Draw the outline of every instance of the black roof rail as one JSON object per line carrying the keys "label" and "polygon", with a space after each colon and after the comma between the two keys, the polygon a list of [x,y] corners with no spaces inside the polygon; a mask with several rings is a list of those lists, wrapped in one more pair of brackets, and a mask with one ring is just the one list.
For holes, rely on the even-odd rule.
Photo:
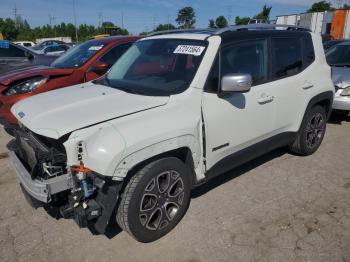
{"label": "black roof rail", "polygon": [[217,28],[207,28],[203,29],[178,29],[161,31],[149,33],[147,36],[153,36],[169,34],[173,34],[188,33],[206,34],[212,34],[216,32],[217,30]]}
{"label": "black roof rail", "polygon": [[227,32],[251,30],[280,30],[299,31],[305,31],[312,32],[309,29],[304,27],[291,25],[281,24],[248,24],[250,25],[230,26],[226,27],[218,30],[214,33],[218,35]]}
{"label": "black roof rail", "polygon": [[170,30],[155,32],[149,34],[146,36],[154,36],[170,34],[191,33],[202,34],[215,35],[219,35],[228,32],[242,31],[257,30],[277,30],[300,31],[305,31],[310,32],[312,31],[307,28],[299,26],[280,24],[264,24],[260,23],[262,24],[256,24],[242,25],[236,26],[236,25],[223,28],[217,28],[195,29],[180,29]]}

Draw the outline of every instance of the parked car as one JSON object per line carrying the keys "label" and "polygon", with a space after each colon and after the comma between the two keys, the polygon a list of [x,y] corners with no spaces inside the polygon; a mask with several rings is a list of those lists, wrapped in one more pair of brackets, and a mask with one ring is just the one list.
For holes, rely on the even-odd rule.
{"label": "parked car", "polygon": [[45,47],[47,46],[54,45],[66,44],[65,42],[58,40],[46,40],[48,41],[44,41],[32,47],[33,50],[37,51],[41,50]]}
{"label": "parked car", "polygon": [[330,48],[326,53],[327,61],[332,68],[332,78],[336,91],[333,105],[333,109],[337,111],[348,115],[350,111],[350,40],[336,45]]}
{"label": "parked car", "polygon": [[29,49],[19,45],[17,45],[5,40],[1,40],[0,47],[0,77],[5,73],[13,70],[28,67],[35,65],[50,65],[57,57],[38,54]]}
{"label": "parked car", "polygon": [[59,56],[66,52],[67,50],[71,48],[71,46],[64,44],[54,44],[56,45],[51,45],[47,46],[40,50],[36,51],[37,53],[42,54],[57,56]]}
{"label": "parked car", "polygon": [[5,126],[7,131],[11,133],[11,125],[17,123],[16,118],[11,114],[10,109],[13,104],[23,99],[37,94],[55,89],[77,84],[93,80],[107,72],[107,71],[114,63],[139,37],[111,37],[97,40],[90,40],[71,49],[66,53],[60,57],[49,66],[32,67],[27,69],[19,70],[5,74],[0,77],[0,122]]}
{"label": "parked car", "polygon": [[20,45],[26,47],[31,47],[35,45],[35,43],[31,41],[18,41],[13,43],[16,43],[14,44]]}
{"label": "parked car", "polygon": [[105,76],[91,82],[34,96],[15,104],[11,110],[18,120],[20,128],[15,130],[17,139],[10,156],[25,192],[35,202],[61,206],[60,211],[63,217],[73,217],[82,228],[88,225],[97,232],[103,233],[114,213],[119,226],[140,242],[153,241],[165,235],[178,224],[189,206],[191,189],[220,174],[278,147],[289,146],[292,151],[301,155],[311,155],[319,148],[325,134],[327,118],[330,114],[334,92],[330,68],[326,62],[320,35],[304,31],[274,30],[275,26],[259,26],[230,27],[225,29],[176,32],[167,34],[161,33],[138,41],[118,60]]}
{"label": "parked car", "polygon": [[348,41],[350,41],[346,39],[342,39],[340,40],[332,40],[324,42],[323,46],[324,46],[325,51],[327,51],[327,50],[335,45]]}

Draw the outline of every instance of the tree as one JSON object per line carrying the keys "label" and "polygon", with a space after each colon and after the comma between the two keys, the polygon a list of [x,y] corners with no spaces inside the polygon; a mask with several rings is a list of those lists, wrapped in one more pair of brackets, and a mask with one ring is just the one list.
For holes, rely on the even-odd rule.
{"label": "tree", "polygon": [[223,16],[219,16],[219,18],[218,16],[215,22],[216,26],[216,27],[221,28],[227,27],[228,26],[228,22],[227,19]]}
{"label": "tree", "polygon": [[172,24],[159,24],[154,31],[162,31],[173,30],[177,28]]}
{"label": "tree", "polygon": [[216,25],[214,20],[212,18],[211,20],[210,18],[208,27],[211,28],[216,28]]}
{"label": "tree", "polygon": [[2,33],[5,39],[10,40],[16,40],[16,39],[18,35],[18,30],[15,25],[15,23],[12,19],[8,18],[4,20],[2,24],[2,28],[0,28],[0,30]]}
{"label": "tree", "polygon": [[269,20],[270,14],[272,7],[268,7],[265,5],[264,4],[262,11],[253,17],[254,19],[267,20],[265,21]]}
{"label": "tree", "polygon": [[345,5],[341,8],[343,9],[350,10],[350,5],[348,4],[343,4]]}
{"label": "tree", "polygon": [[196,21],[195,17],[195,13],[192,7],[184,7],[178,11],[178,15],[176,21],[181,29],[187,29],[194,28],[195,23]]}
{"label": "tree", "polygon": [[236,16],[235,21],[235,25],[247,25],[249,23],[250,19],[250,17],[244,17],[240,18],[239,16]]}
{"label": "tree", "polygon": [[322,12],[332,10],[332,7],[330,2],[322,1],[314,3],[311,7],[307,12]]}

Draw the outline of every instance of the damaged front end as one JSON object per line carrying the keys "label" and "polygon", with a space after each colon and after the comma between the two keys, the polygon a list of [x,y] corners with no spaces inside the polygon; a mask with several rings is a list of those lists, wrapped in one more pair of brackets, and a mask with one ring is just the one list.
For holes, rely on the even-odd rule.
{"label": "damaged front end", "polygon": [[22,125],[14,130],[15,138],[9,145],[11,161],[15,169],[22,188],[26,197],[32,206],[36,207],[41,206],[47,207],[50,209],[57,209],[63,218],[73,218],[80,227],[86,227],[93,228],[95,232],[104,233],[109,223],[112,214],[117,204],[122,184],[119,182],[115,182],[85,167],[81,157],[83,150],[82,142],[78,144],[77,152],[80,165],[74,166],[67,166],[67,158],[64,145],[64,139],[53,139],[35,134]]}

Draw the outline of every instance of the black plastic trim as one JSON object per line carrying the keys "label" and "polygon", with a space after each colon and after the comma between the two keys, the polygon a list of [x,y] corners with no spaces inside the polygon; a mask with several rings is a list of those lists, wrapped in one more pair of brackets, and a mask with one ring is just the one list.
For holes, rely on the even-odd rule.
{"label": "black plastic trim", "polygon": [[297,134],[298,133],[292,132],[285,132],[287,133],[282,133],[267,139],[260,142],[230,155],[222,159],[206,172],[206,179],[210,179],[231,170],[264,154],[275,149],[288,145],[293,142]]}
{"label": "black plastic trim", "polygon": [[328,120],[331,115],[332,111],[332,107],[334,98],[334,93],[331,91],[328,91],[321,93],[312,98],[308,104],[307,108],[305,112],[308,112],[312,107],[325,101],[329,102],[328,103],[326,110],[327,110],[327,118]]}

